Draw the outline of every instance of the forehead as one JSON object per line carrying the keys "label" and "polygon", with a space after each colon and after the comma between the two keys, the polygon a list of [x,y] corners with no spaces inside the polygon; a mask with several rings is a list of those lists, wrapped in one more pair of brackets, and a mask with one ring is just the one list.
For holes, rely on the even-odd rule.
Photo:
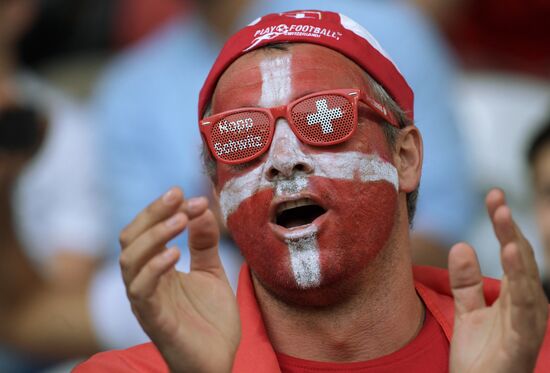
{"label": "forehead", "polygon": [[[284,50],[271,48],[263,48],[244,55],[235,61],[222,75],[213,94],[212,107],[214,113],[245,106],[267,106],[261,101],[262,88],[266,86],[281,87],[281,81],[287,81],[289,85],[285,89],[285,101],[288,102],[312,92],[332,89],[347,88],[367,89],[367,77],[364,71],[355,63],[341,54],[325,47],[311,44],[282,44]],[[281,101],[278,105],[286,103]]]}

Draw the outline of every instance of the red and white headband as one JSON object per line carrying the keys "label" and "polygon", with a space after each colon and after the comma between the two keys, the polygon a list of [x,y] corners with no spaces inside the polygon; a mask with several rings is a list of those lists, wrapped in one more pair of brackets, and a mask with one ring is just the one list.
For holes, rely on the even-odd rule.
{"label": "red and white headband", "polygon": [[259,18],[233,35],[225,44],[206,79],[199,96],[199,119],[203,115],[219,79],[223,73],[236,59],[250,51],[269,44],[288,42],[318,44],[334,50],[351,59],[366,71],[380,84],[405,112],[411,120],[415,119],[413,105],[414,99],[412,90],[394,63],[373,36],[364,28],[346,16],[335,12],[312,10],[301,10],[270,14]]}

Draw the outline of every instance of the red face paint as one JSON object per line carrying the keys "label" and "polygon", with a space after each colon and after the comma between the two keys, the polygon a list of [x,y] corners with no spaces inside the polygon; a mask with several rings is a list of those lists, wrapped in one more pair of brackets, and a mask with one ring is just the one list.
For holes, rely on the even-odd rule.
{"label": "red face paint", "polygon": [[[226,211],[228,228],[257,278],[268,289],[283,299],[304,304],[330,304],[339,296],[327,290],[339,283],[356,278],[385,246],[392,232],[397,205],[396,178],[395,169],[390,165],[391,153],[379,124],[363,118],[356,134],[348,141],[333,147],[315,148],[299,143],[284,120],[279,120],[270,151],[246,167],[233,167],[218,163],[218,190],[223,210]],[[258,51],[244,56],[233,64],[221,78],[213,98],[213,113],[245,106],[277,106],[312,92],[329,89],[352,88],[366,89],[364,73],[354,63],[335,52],[322,47],[304,44],[292,46],[288,52],[272,51]],[[288,200],[320,206],[324,213],[314,215],[315,220],[306,227],[285,228],[278,225],[275,210]],[[244,87],[238,82],[246,82]]]}
{"label": "red face paint", "polygon": [[318,305],[331,304],[335,299],[327,299],[326,290],[330,290],[333,285],[337,289],[340,281],[352,281],[375,258],[386,243],[392,230],[397,199],[395,188],[387,182],[362,183],[355,181],[343,181],[312,177],[307,192],[321,199],[327,212],[313,224],[318,226],[316,237],[319,253],[321,282],[318,286],[305,289],[299,287],[291,266],[288,243],[274,232],[269,221],[269,207],[273,194],[272,190],[263,191],[244,201],[236,212],[228,217],[228,227],[250,266],[262,284],[279,297],[299,304]]}

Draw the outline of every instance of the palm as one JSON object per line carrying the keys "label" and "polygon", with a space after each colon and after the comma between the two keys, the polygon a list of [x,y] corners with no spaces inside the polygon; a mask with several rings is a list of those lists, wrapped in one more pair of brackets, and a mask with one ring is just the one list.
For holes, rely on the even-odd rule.
{"label": "palm", "polygon": [[[182,371],[196,371],[199,366],[201,370],[214,372],[223,371],[223,367],[230,366],[233,359],[232,353],[227,353],[235,351],[239,341],[240,329],[238,310],[235,298],[227,281],[207,272],[195,271],[185,274],[172,269],[161,278],[156,293],[151,300],[151,315],[146,322],[142,322],[142,326],[152,339],[163,352],[164,356],[171,364],[173,369],[176,361]],[[182,350],[188,356],[193,358],[181,362]],[[204,366],[207,362],[211,366]]]}
{"label": "palm", "polygon": [[510,356],[507,344],[508,339],[504,338],[504,333],[510,333],[505,328],[501,302],[498,299],[492,306],[478,309],[463,315],[456,319],[451,348],[451,365],[456,372],[483,371],[500,371],[511,361],[499,361],[499,367],[494,366],[495,356],[501,355],[502,357]]}

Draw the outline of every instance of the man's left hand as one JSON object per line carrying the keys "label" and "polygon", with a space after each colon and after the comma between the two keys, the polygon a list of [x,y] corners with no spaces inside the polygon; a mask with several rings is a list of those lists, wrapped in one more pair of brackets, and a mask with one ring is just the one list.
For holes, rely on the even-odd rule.
{"label": "man's left hand", "polygon": [[545,335],[548,312],[548,302],[543,291],[532,248],[514,221],[503,192],[498,189],[493,189],[487,194],[486,203],[496,236],[501,246],[500,256],[504,272],[499,297],[491,306],[487,306],[484,297],[481,271],[473,248],[469,244],[459,243],[452,248],[449,257],[449,269],[451,286],[455,302],[455,322],[450,354],[450,372],[508,372],[512,373],[531,372],[535,369],[538,354]]}

